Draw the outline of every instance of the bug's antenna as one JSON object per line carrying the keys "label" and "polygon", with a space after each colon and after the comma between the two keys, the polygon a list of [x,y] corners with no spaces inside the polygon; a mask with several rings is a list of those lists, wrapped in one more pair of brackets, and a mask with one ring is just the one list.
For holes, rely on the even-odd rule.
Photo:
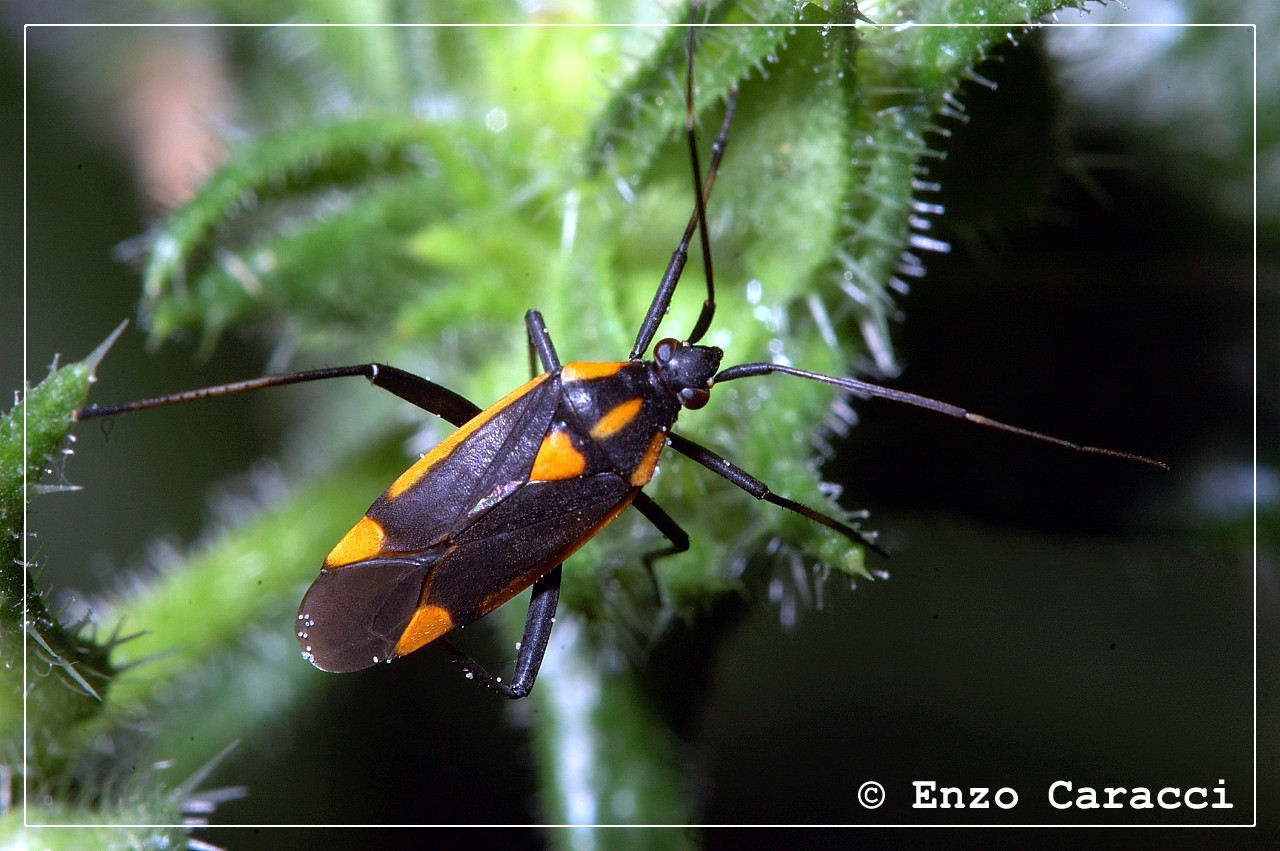
{"label": "bug's antenna", "polygon": [[829,384],[854,393],[876,398],[882,398],[922,408],[984,426],[1087,453],[1105,455],[1135,461],[1169,470],[1168,464],[1151,458],[1118,450],[1079,444],[1039,432],[1007,424],[969,411],[961,407],[927,397],[850,378],[841,378],[782,365],[769,363],[750,363],[727,368],[712,378],[712,384],[746,377],[766,375],[776,372]]}
{"label": "bug's antenna", "polygon": [[712,148],[712,154],[705,182],[702,177],[697,148],[693,103],[693,67],[696,29],[695,4],[691,4],[688,41],[686,52],[686,82],[685,87],[686,109],[685,131],[690,151],[695,194],[695,207],[680,242],[669,263],[659,287],[642,323],[630,356],[631,360],[637,360],[645,353],[670,305],[671,300],[688,258],[688,249],[695,228],[699,229],[707,287],[707,297],[687,342],[697,342],[706,332],[714,316],[715,308],[712,263],[706,224],[705,205],[714,185],[725,150],[728,131],[736,104],[738,90],[736,86],[730,88],[723,122]]}
{"label": "bug's antenna", "polygon": [[691,344],[697,342],[706,332],[714,316],[715,309],[712,258],[708,233],[705,203],[710,187],[703,191],[700,165],[698,156],[693,103],[693,70],[696,41],[695,6],[690,4],[690,37],[687,44],[685,97],[686,103],[685,131],[690,152],[695,203],[694,215],[698,224],[707,293],[698,318],[687,340]]}

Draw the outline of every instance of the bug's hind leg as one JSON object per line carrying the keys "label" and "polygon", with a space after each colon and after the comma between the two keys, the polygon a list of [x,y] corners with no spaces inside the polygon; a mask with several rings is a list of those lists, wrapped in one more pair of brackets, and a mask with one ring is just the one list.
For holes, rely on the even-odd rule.
{"label": "bug's hind leg", "polygon": [[363,376],[374,385],[442,418],[456,426],[461,426],[482,410],[469,400],[453,391],[420,376],[381,363],[365,363],[347,366],[326,368],[274,375],[165,395],[126,403],[102,406],[94,403],[73,413],[78,421],[112,416],[176,404],[264,389],[352,376]]}
{"label": "bug's hind leg", "polygon": [[562,576],[562,565],[557,565],[553,570],[535,582],[511,682],[504,683],[444,638],[436,640],[462,667],[469,677],[475,678],[508,699],[521,699],[531,692],[543,660],[555,618]]}

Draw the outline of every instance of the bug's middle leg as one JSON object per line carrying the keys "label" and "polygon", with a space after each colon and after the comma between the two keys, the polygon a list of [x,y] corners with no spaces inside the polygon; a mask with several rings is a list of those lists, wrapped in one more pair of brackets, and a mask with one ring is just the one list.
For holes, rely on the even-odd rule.
{"label": "bug's middle leg", "polygon": [[561,364],[542,316],[538,310],[529,310],[525,317],[530,350],[530,360],[531,372],[533,376],[538,375],[534,354],[541,363],[544,372],[552,372],[560,368]]}
{"label": "bug's middle leg", "polygon": [[672,432],[669,436],[670,444],[673,449],[700,464],[755,497],[794,512],[841,534],[853,542],[870,550],[883,557],[888,557],[889,553],[874,541],[874,535],[867,535],[835,518],[797,502],[773,493],[766,484],[707,448]]}
{"label": "bug's middle leg", "polygon": [[631,504],[671,543],[666,547],[643,554],[643,562],[652,584],[655,604],[661,608],[661,593],[653,566],[655,560],[687,551],[690,546],[690,541],[687,533],[665,510],[643,492],[638,492]]}

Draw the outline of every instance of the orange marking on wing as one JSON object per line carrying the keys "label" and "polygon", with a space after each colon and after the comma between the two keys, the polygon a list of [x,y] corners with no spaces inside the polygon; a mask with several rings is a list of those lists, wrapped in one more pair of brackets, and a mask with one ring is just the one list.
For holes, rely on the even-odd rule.
{"label": "orange marking on wing", "polygon": [[589,434],[594,440],[603,440],[616,434],[632,422],[639,413],[643,405],[643,400],[640,396],[616,406],[601,417],[591,428]]}
{"label": "orange marking on wing", "polygon": [[463,441],[502,410],[546,379],[547,375],[543,374],[535,378],[503,397],[493,405],[464,424],[397,478],[388,489],[386,493],[387,498],[393,499],[402,494],[420,480],[436,463],[445,458]]}
{"label": "orange marking on wing", "polygon": [[422,647],[453,629],[454,621],[450,613],[442,607],[433,605],[424,605],[417,609],[397,642],[394,651],[395,656],[403,656]]}
{"label": "orange marking on wing", "polygon": [[575,478],[582,474],[586,467],[586,460],[580,451],[575,448],[570,437],[564,430],[555,429],[544,438],[537,454],[529,477],[531,481],[555,481]]}
{"label": "orange marking on wing", "polygon": [[667,442],[667,436],[665,431],[660,431],[654,435],[640,462],[632,472],[628,480],[630,484],[638,488],[647,484],[653,478],[661,453]]}
{"label": "orange marking on wing", "polygon": [[384,530],[376,521],[366,515],[350,530],[330,552],[324,562],[324,568],[335,568],[371,558],[380,553],[385,537]]}
{"label": "orange marking on wing", "polygon": [[617,374],[623,367],[627,366],[629,362],[609,362],[593,363],[575,362],[564,365],[561,373],[562,381],[569,382],[584,381],[611,377]]}

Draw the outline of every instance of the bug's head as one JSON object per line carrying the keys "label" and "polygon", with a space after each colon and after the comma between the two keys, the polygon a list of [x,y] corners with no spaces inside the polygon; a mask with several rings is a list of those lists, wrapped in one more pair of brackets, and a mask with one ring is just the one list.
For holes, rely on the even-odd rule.
{"label": "bug's head", "polygon": [[684,408],[695,409],[703,407],[709,399],[711,378],[716,374],[723,355],[722,349],[711,346],[696,345],[670,338],[659,340],[653,350],[654,362],[663,383]]}

